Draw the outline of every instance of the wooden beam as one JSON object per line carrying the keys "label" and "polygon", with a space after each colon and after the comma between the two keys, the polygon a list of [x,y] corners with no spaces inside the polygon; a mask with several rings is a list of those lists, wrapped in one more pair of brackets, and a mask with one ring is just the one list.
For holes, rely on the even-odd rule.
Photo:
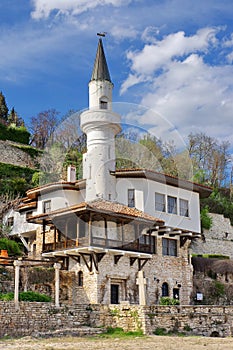
{"label": "wooden beam", "polygon": [[130,257],[130,266],[134,266],[133,265],[137,259],[137,257]]}
{"label": "wooden beam", "polygon": [[71,254],[68,254],[69,257],[75,261],[80,264],[80,258],[82,257],[78,256],[75,256]]}
{"label": "wooden beam", "polygon": [[[92,256],[93,255],[89,254],[80,253],[81,257],[82,257],[85,264],[89,271],[90,272],[92,272],[92,266],[93,268],[92,261]],[[86,258],[86,254],[89,258],[89,264]]]}
{"label": "wooden beam", "polygon": [[120,259],[123,255],[114,255],[114,264],[117,264]]}
{"label": "wooden beam", "polygon": [[138,268],[140,272],[145,265],[150,259],[146,259],[138,258]]}
{"label": "wooden beam", "polygon": [[96,253],[98,264],[106,254],[107,253]]}

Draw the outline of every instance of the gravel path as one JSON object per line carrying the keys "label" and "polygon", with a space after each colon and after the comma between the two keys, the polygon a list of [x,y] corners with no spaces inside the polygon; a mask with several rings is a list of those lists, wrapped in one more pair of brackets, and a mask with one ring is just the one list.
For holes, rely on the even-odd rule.
{"label": "gravel path", "polygon": [[118,338],[111,339],[89,338],[60,338],[40,339],[36,339],[29,337],[25,337],[20,339],[8,340],[0,340],[0,349],[9,350],[55,350],[113,350],[117,349],[122,350],[152,350],[156,349],[163,350],[202,350],[206,349],[211,350],[233,350],[233,338],[218,338],[196,337],[172,337],[168,336],[164,337],[160,336],[151,336],[149,337],[126,339],[116,339]]}

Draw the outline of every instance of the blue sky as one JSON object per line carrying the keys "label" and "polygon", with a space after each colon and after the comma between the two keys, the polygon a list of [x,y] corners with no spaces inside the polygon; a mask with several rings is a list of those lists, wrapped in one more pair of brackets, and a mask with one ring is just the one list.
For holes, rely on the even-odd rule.
{"label": "blue sky", "polygon": [[228,140],[233,144],[233,65],[233,6],[231,0],[195,0],[170,0],[164,1],[148,0],[0,0],[0,28],[1,32],[0,49],[0,88],[4,94],[9,108],[14,106],[19,115],[28,123],[31,117],[49,108],[55,108],[63,116],[71,109],[80,110],[88,107],[88,84],[93,66],[98,40],[96,33],[103,30],[108,33],[104,41],[104,47],[114,88],[114,100],[122,106],[132,104],[146,106],[148,113],[127,113],[126,122],[136,124],[153,132],[158,136],[172,138],[176,132],[183,140],[191,132],[204,132],[210,136],[223,140]]}

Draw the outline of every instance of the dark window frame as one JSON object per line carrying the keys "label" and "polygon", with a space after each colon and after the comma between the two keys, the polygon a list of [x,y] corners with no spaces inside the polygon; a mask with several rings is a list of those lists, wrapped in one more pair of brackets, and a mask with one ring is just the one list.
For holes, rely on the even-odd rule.
{"label": "dark window frame", "polygon": [[179,201],[179,210],[180,216],[189,217],[189,201],[185,199],[180,198]]}
{"label": "dark window frame", "polygon": [[47,200],[43,202],[43,213],[47,213],[51,212],[51,200]]}
{"label": "dark window frame", "polygon": [[165,256],[172,256],[176,257],[178,256],[177,241],[178,240],[166,238],[162,238],[162,255]]}
{"label": "dark window frame", "polygon": [[[165,194],[159,193],[160,192],[155,192],[155,210],[158,211],[162,212],[166,212],[166,198]],[[163,200],[159,200],[159,198],[161,199]]]}
{"label": "dark window frame", "polygon": [[[128,189],[128,207],[134,208],[135,206],[135,189]],[[131,195],[132,193],[132,197]]]}
{"label": "dark window frame", "polygon": [[170,214],[177,214],[177,197],[172,196],[168,195],[170,196],[167,196],[167,212]]}

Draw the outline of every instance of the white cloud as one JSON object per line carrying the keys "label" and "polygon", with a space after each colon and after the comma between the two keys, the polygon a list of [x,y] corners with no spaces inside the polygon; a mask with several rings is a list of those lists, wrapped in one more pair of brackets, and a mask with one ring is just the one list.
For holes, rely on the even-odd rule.
{"label": "white cloud", "polygon": [[[150,45],[146,45],[141,50],[136,52],[131,51],[126,55],[131,64],[131,71],[121,87],[121,92],[125,91],[131,86],[141,83],[140,88],[140,92],[137,88],[137,94],[141,93],[141,99],[139,103],[149,108],[173,125],[179,132],[181,137],[186,136],[192,131],[202,131],[211,136],[223,139],[227,139],[233,143],[232,136],[233,132],[232,113],[233,107],[233,66],[227,65],[218,65],[208,64],[205,58],[217,44],[221,45],[216,38],[217,29],[213,28],[204,28],[192,36],[187,36],[182,32],[171,34],[156,42]],[[138,119],[139,125],[147,125],[154,134],[155,132],[157,137],[169,138],[172,134],[169,126],[165,129],[153,126],[157,123],[152,113],[146,113]]]}
{"label": "white cloud", "polygon": [[[178,32],[174,34],[167,35],[164,39],[160,40],[156,40],[156,42],[150,45],[146,44],[141,51],[129,51],[127,54],[127,58],[132,62],[131,69],[136,75],[145,75],[154,73],[158,69],[160,69],[168,64],[175,59],[182,59],[182,56],[189,54],[189,53],[201,51],[203,52],[207,49],[209,45],[216,42],[215,34],[216,36],[217,29],[211,28],[205,28],[200,30],[193,36],[187,37],[183,31]],[[124,83],[129,87],[129,83]],[[132,78],[130,75],[130,79],[132,82]]]}
{"label": "white cloud", "polygon": [[132,1],[130,0],[88,0],[90,1],[84,0],[33,0],[32,2],[34,6],[34,10],[32,11],[31,15],[33,19],[37,19],[48,18],[53,12],[57,15],[69,14],[70,15],[78,15],[88,10],[93,9],[99,6],[111,5],[115,7],[125,6]]}

